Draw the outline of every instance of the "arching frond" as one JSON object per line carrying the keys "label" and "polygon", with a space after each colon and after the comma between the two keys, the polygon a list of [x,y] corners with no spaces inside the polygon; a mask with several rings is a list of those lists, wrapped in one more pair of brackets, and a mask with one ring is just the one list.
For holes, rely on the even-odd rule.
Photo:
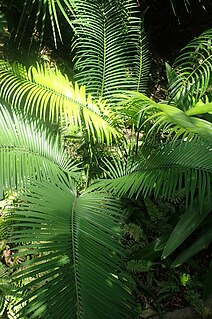
{"label": "arching frond", "polygon": [[124,103],[124,107],[123,111],[131,117],[132,121],[139,129],[143,129],[145,132],[145,127],[148,122],[152,122],[151,127],[148,126],[148,137],[154,133],[155,129],[161,130],[165,133],[174,136],[174,139],[181,138],[185,138],[190,139],[196,137],[212,141],[212,124],[209,122],[196,116],[201,114],[208,113],[212,113],[212,103],[208,103],[203,105],[198,105],[184,112],[177,107],[172,105],[164,104],[157,103],[152,100],[143,94],[134,92],[126,96],[126,100]]}
{"label": "arching frond", "polygon": [[121,92],[119,91],[125,89],[144,91],[148,74],[149,66],[146,42],[143,25],[140,19],[137,7],[136,1],[129,2],[128,0],[118,1],[100,0],[90,0],[85,2],[77,1],[76,9],[75,34],[76,37],[74,45],[75,54],[75,68],[76,72],[75,79],[81,84],[85,84],[91,94],[97,98],[102,97],[109,99],[115,94]]}
{"label": "arching frond", "polygon": [[62,125],[68,125],[73,124],[83,131],[86,137],[94,141],[110,143],[117,138],[119,134],[112,120],[109,110],[104,114],[105,108],[100,103],[93,103],[91,96],[86,94],[86,90],[84,86],[79,87],[76,82],[75,86],[68,80],[67,76],[63,75],[55,66],[54,70],[48,67],[37,64],[37,67],[31,67],[28,71],[22,65],[15,63],[9,68],[8,64],[0,63],[0,94],[2,98],[16,108],[20,108],[29,113],[36,115],[44,120],[48,120],[54,123],[62,122]]}
{"label": "arching frond", "polygon": [[212,28],[203,33],[198,37],[192,40],[186,47],[182,49],[180,54],[174,63],[172,69],[167,64],[167,71],[169,80],[170,94],[171,97],[180,108],[186,110],[194,105],[206,94],[210,99],[210,103],[212,100],[210,92],[211,83],[212,61],[212,44],[211,40],[212,34]]}
{"label": "arching frond", "polygon": [[76,177],[77,167],[67,155],[64,150],[59,146],[59,137],[52,134],[35,120],[24,119],[22,115],[16,115],[13,111],[12,115],[3,105],[0,105],[0,179],[1,191],[5,188],[22,188],[31,182],[36,180],[39,181],[52,179],[55,180],[66,179],[65,173],[73,177]]}
{"label": "arching frond", "polygon": [[[44,182],[29,187],[29,191],[25,191],[18,197],[19,203],[11,217],[14,229],[9,242],[16,244],[14,256],[21,256],[26,260],[18,266],[12,280],[25,283],[18,290],[23,293],[22,305],[19,309],[19,316],[26,316],[30,318],[63,319],[69,318],[96,319],[127,318],[132,312],[133,298],[125,285],[120,281],[121,259],[124,255],[120,240],[120,232],[121,210],[117,201],[110,196],[98,193],[88,192],[77,198],[73,189],[69,189],[66,185],[59,183]],[[37,256],[27,261],[29,253]]]}
{"label": "arching frond", "polygon": [[36,37],[42,42],[43,38],[46,28],[47,20],[49,19],[51,24],[52,32],[56,48],[57,44],[58,37],[62,42],[62,33],[61,35],[59,15],[61,19],[61,14],[70,26],[71,28],[73,27],[71,19],[71,14],[73,14],[73,9],[75,0],[43,0],[39,1],[31,0],[25,0],[23,5],[20,9],[22,14],[21,15],[17,31],[16,38],[18,35],[19,42],[21,42],[26,34],[26,30],[28,30],[28,33],[32,23],[35,23],[31,31],[32,32],[31,41]]}
{"label": "arching frond", "polygon": [[212,163],[211,158],[212,152],[211,143],[205,141],[195,140],[190,140],[192,141],[170,143],[159,146],[159,148],[145,154],[146,161],[141,161],[140,166],[136,165],[134,171],[124,176],[118,177],[113,180],[106,180],[96,184],[94,187],[103,187],[105,190],[110,191],[120,196],[128,195],[130,197],[137,196],[141,193],[145,196],[153,192],[156,197],[160,195],[164,197],[164,199],[169,199],[178,189],[185,188],[185,190],[187,205],[192,205],[194,198],[197,194],[201,206],[204,201],[205,196],[210,194],[211,188]]}
{"label": "arching frond", "polygon": [[[211,207],[210,201],[210,197],[205,197],[204,203],[199,203],[198,199],[194,203],[192,210],[190,209],[186,210],[181,216],[178,222],[173,230],[170,235],[167,241],[162,254],[162,258],[166,258],[184,242],[202,223],[210,213]],[[203,208],[199,206],[203,204]],[[190,258],[189,254],[187,257]],[[209,196],[211,196],[210,193]]]}

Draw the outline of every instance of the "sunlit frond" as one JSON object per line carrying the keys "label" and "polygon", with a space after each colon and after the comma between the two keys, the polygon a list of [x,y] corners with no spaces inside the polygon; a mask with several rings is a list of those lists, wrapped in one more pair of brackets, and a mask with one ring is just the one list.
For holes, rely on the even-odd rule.
{"label": "sunlit frond", "polygon": [[0,66],[0,94],[2,98],[16,108],[20,108],[29,113],[37,116],[42,119],[56,123],[60,122],[64,125],[68,126],[73,124],[83,131],[85,135],[88,139],[92,138],[93,141],[104,142],[110,144],[119,136],[112,119],[112,115],[107,109],[107,114],[104,113],[104,107],[102,107],[101,102],[97,103],[93,103],[91,96],[86,94],[86,90],[84,86],[73,85],[66,76],[61,73],[55,66],[54,70],[48,67],[37,64],[37,67],[32,67],[27,71],[25,67],[16,63],[12,65],[10,69],[2,63]]}

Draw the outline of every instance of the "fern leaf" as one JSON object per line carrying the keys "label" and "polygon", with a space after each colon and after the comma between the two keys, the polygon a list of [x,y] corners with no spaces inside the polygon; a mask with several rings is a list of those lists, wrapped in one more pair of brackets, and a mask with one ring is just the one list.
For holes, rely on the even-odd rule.
{"label": "fern leaf", "polygon": [[153,265],[154,264],[150,261],[142,260],[130,260],[127,264],[127,270],[134,273],[147,272],[151,270]]}

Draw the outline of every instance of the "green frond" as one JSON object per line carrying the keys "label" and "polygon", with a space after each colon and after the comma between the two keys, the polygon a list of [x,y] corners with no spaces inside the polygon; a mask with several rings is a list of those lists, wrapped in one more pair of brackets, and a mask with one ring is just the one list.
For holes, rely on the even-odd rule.
{"label": "green frond", "polygon": [[212,242],[212,225],[210,224],[209,223],[210,226],[199,236],[198,237],[188,248],[178,255],[172,264],[173,267],[176,267],[181,265],[187,261],[189,259],[205,249],[207,249]]}
{"label": "green frond", "polygon": [[86,94],[86,90],[84,86],[79,87],[76,82],[74,86],[68,79],[67,76],[62,74],[57,68],[53,69],[39,64],[35,67],[31,67],[28,71],[22,65],[15,63],[8,70],[8,64],[0,63],[0,93],[1,97],[15,108],[19,108],[42,119],[56,123],[61,122],[64,127],[73,124],[83,131],[85,136],[89,139],[100,142],[105,142],[110,145],[119,135],[114,124],[109,110],[104,115],[104,108],[101,104],[101,102],[95,103],[92,101],[91,96]]}
{"label": "green frond", "polygon": [[136,1],[129,2],[128,0],[116,1],[100,0],[90,0],[85,2],[80,1],[76,1],[75,41],[73,47],[76,53],[75,58],[75,79],[81,84],[86,84],[88,91],[96,98],[103,97],[110,100],[113,95],[118,93],[124,89],[145,91],[149,68],[149,65],[146,42],[143,25],[139,16]]}
{"label": "green frond", "polygon": [[[120,241],[121,231],[120,227],[121,215],[121,210],[117,201],[109,195],[91,192],[87,192],[77,198],[75,189],[70,189],[63,183],[54,183],[45,181],[37,184],[22,192],[18,198],[18,204],[11,218],[15,228],[9,242],[16,244],[14,256],[21,256],[26,260],[19,265],[13,275],[14,282],[20,282],[24,283],[18,290],[23,293],[22,304],[19,311],[19,316],[29,316],[29,318],[64,319],[68,318],[97,319],[124,318],[133,313],[132,306],[133,298],[125,285],[121,282],[120,273],[121,258],[125,255]],[[30,260],[26,259],[29,254],[36,255]]]}
{"label": "green frond", "polygon": [[141,193],[145,196],[153,192],[156,197],[160,195],[164,197],[164,199],[169,199],[179,189],[185,188],[185,192],[187,203],[187,205],[192,205],[196,192],[202,206],[205,196],[210,193],[211,187],[211,175],[212,171],[211,152],[211,143],[205,141],[198,140],[185,141],[185,142],[180,141],[159,146],[158,149],[153,149],[150,153],[148,149],[145,155],[146,161],[142,160],[140,165],[135,166],[135,171],[124,176],[118,177],[113,180],[105,180],[93,186],[98,187],[103,187],[105,190],[113,192],[119,196],[123,196],[127,194],[130,197],[137,196]]}
{"label": "green frond", "polygon": [[[74,28],[71,19],[71,14],[73,14],[73,9],[75,0],[43,0],[39,1],[31,0],[26,0],[23,5],[21,9],[22,15],[21,15],[17,31],[16,32],[16,36],[19,42],[22,42],[27,31],[29,32],[32,23],[34,24],[32,30],[30,30],[32,34],[31,38],[31,42],[36,39],[42,42],[47,25],[47,20],[49,19],[56,48],[57,46],[58,37],[62,43],[62,36],[60,27],[60,23],[61,15],[71,28]],[[39,36],[36,37],[37,32]]]}
{"label": "green frond", "polygon": [[167,70],[169,75],[168,78],[170,79],[169,84],[170,92],[170,96],[179,107],[186,110],[194,105],[206,94],[211,99],[208,101],[212,101],[210,94],[208,95],[211,86],[212,58],[212,45],[211,41],[212,33],[212,28],[203,33],[198,37],[194,39],[185,47],[181,50],[180,54],[174,63],[172,69],[168,66]]}
{"label": "green frond", "polygon": [[71,177],[77,177],[77,167],[67,155],[65,151],[60,146],[59,141],[59,137],[52,134],[38,122],[27,119],[20,115],[16,115],[14,111],[11,115],[4,105],[0,105],[0,180],[1,190],[5,188],[16,188],[22,187],[31,182],[36,180],[41,181],[47,179],[59,180],[62,179],[66,180],[66,173]]}
{"label": "green frond", "polygon": [[[166,127],[168,123],[170,125],[168,126],[170,134],[174,133],[176,138],[182,137],[185,138],[200,137],[204,139],[208,140],[212,142],[212,123],[202,119],[196,117],[188,116],[189,113],[184,112],[176,107],[164,104],[158,104],[159,112],[154,115],[157,120],[155,125],[160,124],[160,128],[162,125]],[[210,108],[212,112],[212,105],[211,103]]]}
{"label": "green frond", "polygon": [[[147,138],[157,130],[161,130],[165,133],[175,137],[173,139],[181,138],[186,139],[184,138],[190,139],[196,137],[212,141],[212,124],[205,120],[195,116],[206,113],[212,113],[212,103],[208,103],[201,105],[197,105],[185,112],[178,108],[172,105],[157,103],[152,100],[141,93],[136,92],[130,93],[123,95],[124,96],[122,111],[131,117],[132,123],[141,130],[141,129],[148,131]],[[146,125],[152,122],[151,126]],[[144,128],[147,126],[147,130]]]}
{"label": "green frond", "polygon": [[[210,197],[206,197],[205,196],[203,204],[197,199],[194,203],[192,210],[190,209],[186,210],[182,213],[180,218],[178,222],[168,238],[162,254],[162,258],[166,258],[182,244],[202,223],[206,218],[210,212],[211,210]],[[207,232],[207,227],[205,227],[205,232]],[[210,193],[209,196],[211,196]]]}
{"label": "green frond", "polygon": [[[115,156],[111,156],[110,158],[106,158],[102,160],[105,165],[106,169],[105,167],[104,171],[106,175],[106,176],[112,179],[122,176],[123,176],[132,172],[135,171],[136,167],[139,165],[138,162],[133,159],[128,157],[127,161],[123,156],[121,158],[120,154],[116,154]],[[142,160],[141,156],[140,158],[140,162]]]}

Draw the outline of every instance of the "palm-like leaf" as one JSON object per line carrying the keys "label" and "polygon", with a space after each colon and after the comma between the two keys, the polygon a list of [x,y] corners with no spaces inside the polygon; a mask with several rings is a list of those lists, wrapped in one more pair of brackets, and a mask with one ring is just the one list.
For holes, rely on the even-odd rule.
{"label": "palm-like leaf", "polygon": [[36,180],[38,181],[51,179],[56,180],[67,180],[65,173],[73,177],[76,177],[77,166],[73,164],[71,160],[60,146],[59,143],[59,138],[51,133],[36,121],[31,121],[23,118],[23,116],[9,113],[5,106],[0,105],[0,180],[1,190],[5,188],[15,188],[25,186],[31,182]]}
{"label": "palm-like leaf", "polygon": [[114,176],[114,172],[109,165],[110,175],[116,178],[113,180],[106,180],[96,184],[95,187],[102,187],[107,190],[116,193],[119,197],[128,194],[129,198],[135,195],[137,196],[141,193],[145,196],[153,192],[156,197],[159,195],[164,197],[165,199],[169,199],[177,190],[185,187],[187,205],[192,205],[197,190],[201,207],[206,196],[210,196],[211,186],[211,175],[212,171],[211,152],[211,142],[196,140],[190,140],[192,141],[169,143],[164,145],[155,150],[144,152],[146,159],[145,161],[143,155],[139,167],[138,160],[132,171],[124,176],[117,177],[117,172]]}
{"label": "palm-like leaf", "polygon": [[126,102],[124,102],[124,108],[125,109],[121,110],[131,117],[132,122],[139,130],[142,129],[145,131],[145,125],[149,122],[153,122],[153,126],[152,124],[150,130],[148,126],[148,137],[155,132],[155,129],[161,129],[164,133],[172,135],[173,139],[182,138],[192,138],[197,137],[208,140],[208,141],[212,141],[212,124],[207,121],[197,117],[197,115],[208,113],[212,113],[212,103],[207,103],[202,105],[198,105],[184,112],[177,107],[172,105],[164,104],[157,103],[145,96],[144,94],[140,93],[133,92],[126,96]]}
{"label": "palm-like leaf", "polygon": [[[61,34],[59,17],[62,13],[63,18],[67,21],[71,28],[73,27],[72,22],[70,17],[73,12],[73,8],[75,0],[44,0],[36,1],[27,0],[23,1],[23,5],[19,8],[22,13],[19,24],[16,36],[18,36],[20,43],[26,34],[26,30],[28,30],[31,25],[33,20],[34,25],[32,31],[34,37],[37,32],[42,43],[46,27],[47,20],[50,20],[55,45],[57,48],[57,40],[58,36],[62,42],[62,34]],[[33,36],[30,38],[33,39]]]}
{"label": "palm-like leaf", "polygon": [[76,1],[75,41],[74,48],[76,50],[75,63],[75,68],[76,72],[75,79],[81,84],[86,84],[90,93],[96,97],[110,98],[121,90],[125,89],[140,90],[144,90],[148,73],[148,67],[147,50],[145,42],[145,36],[143,32],[143,26],[140,20],[136,6],[136,2],[124,0],[122,1],[100,0],[91,0],[84,2],[80,1]]}
{"label": "palm-like leaf", "polygon": [[109,145],[119,135],[111,118],[109,110],[104,114],[105,110],[101,103],[94,103],[90,95],[86,95],[86,91],[84,86],[79,87],[76,82],[74,87],[67,77],[63,76],[57,68],[53,70],[47,67],[37,64],[37,67],[31,67],[27,72],[26,68],[19,64],[10,65],[3,61],[0,65],[0,94],[2,98],[16,108],[21,108],[28,113],[37,115],[44,120],[48,120],[54,123],[60,122],[68,126],[73,124],[83,130],[86,137],[95,141],[102,142],[106,141]]}
{"label": "palm-like leaf", "polygon": [[176,102],[180,108],[187,109],[191,107],[197,103],[204,95],[210,93],[211,80],[212,64],[212,47],[211,43],[212,29],[209,29],[202,34],[197,38],[192,40],[185,48],[183,48],[179,56],[175,61],[172,68],[167,64],[167,71],[169,82],[171,100],[172,98]]}
{"label": "palm-like leaf", "polygon": [[30,261],[26,261],[21,264],[13,275],[14,280],[23,282],[23,286],[19,290],[23,295],[23,305],[19,312],[20,317],[28,314],[30,318],[59,318],[63,319],[70,318],[94,319],[125,318],[133,312],[131,307],[132,297],[125,285],[120,282],[120,259],[123,255],[123,249],[120,243],[120,226],[121,212],[118,202],[109,196],[98,193],[85,193],[77,198],[74,189],[70,189],[63,183],[42,182],[30,187],[28,191],[24,191],[18,198],[20,202],[12,216],[14,230],[10,239],[11,243],[15,243],[18,256],[27,257],[28,253],[39,255]]}
{"label": "palm-like leaf", "polygon": [[[209,197],[205,197],[204,202],[205,203],[200,203],[197,199],[194,203],[192,210],[189,209],[184,212],[183,213],[180,218],[174,229],[171,233],[167,241],[162,254],[162,258],[166,258],[183,243],[188,237],[190,235],[199,227],[209,214],[210,212],[211,207]],[[203,204],[203,208],[199,206]],[[186,258],[190,258],[189,254]],[[208,230],[207,228],[206,231]]]}

